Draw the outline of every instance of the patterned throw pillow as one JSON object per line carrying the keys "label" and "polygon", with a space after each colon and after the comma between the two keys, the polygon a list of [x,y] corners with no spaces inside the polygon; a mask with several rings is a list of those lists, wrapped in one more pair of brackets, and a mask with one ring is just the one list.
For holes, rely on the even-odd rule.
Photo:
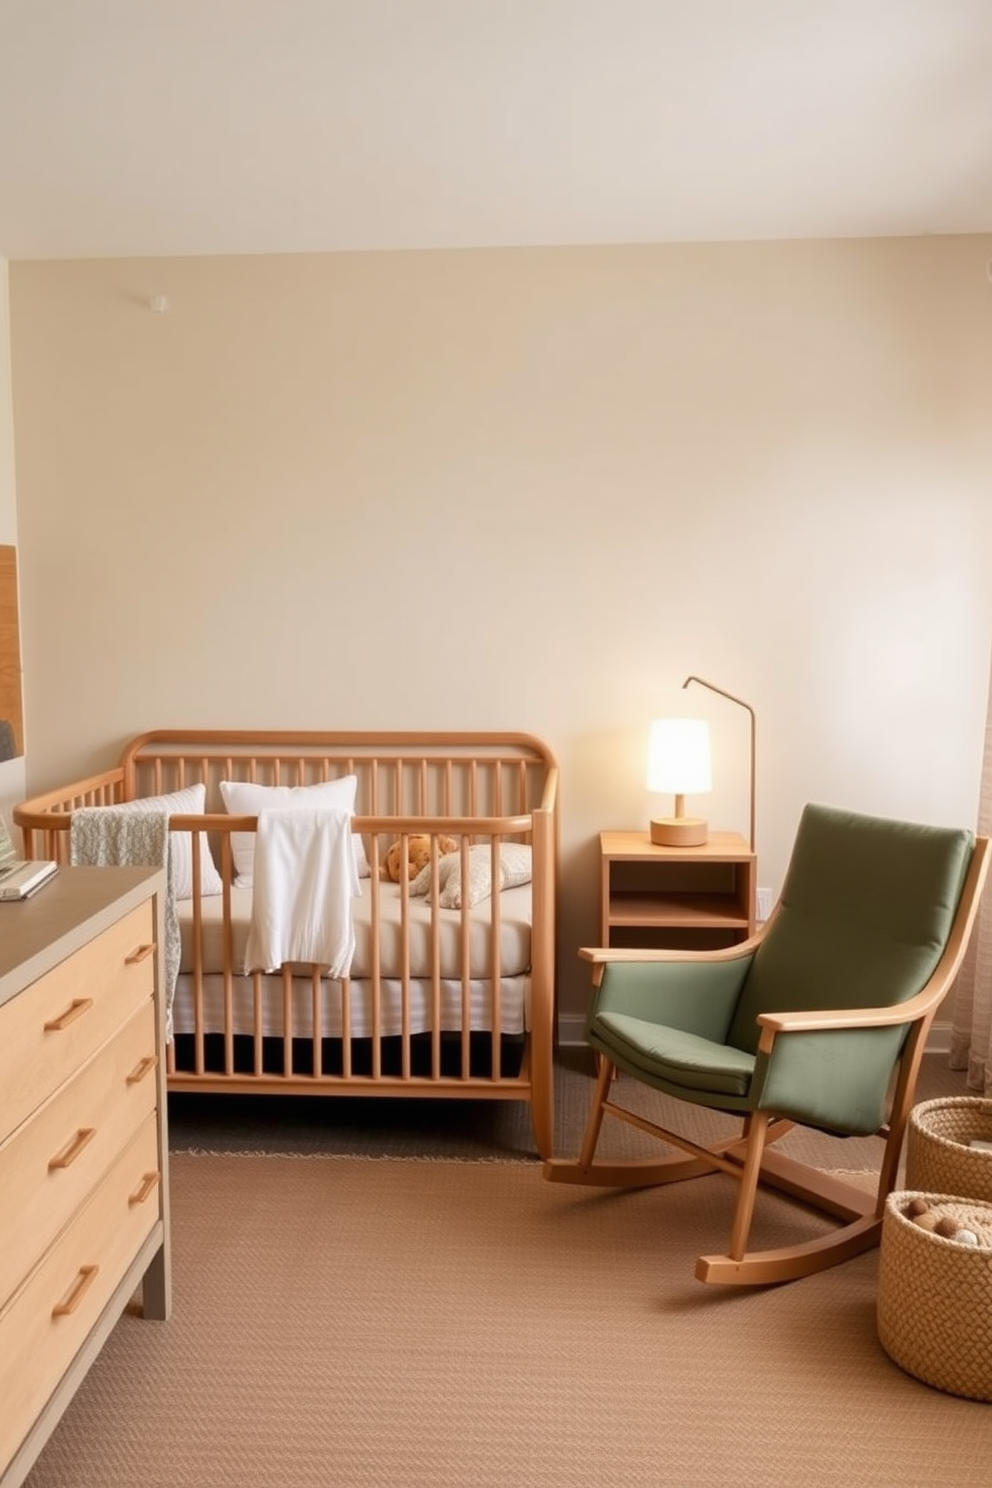
{"label": "patterned throw pillow", "polygon": [[[151,797],[145,797],[107,809],[119,812],[136,813],[150,811],[164,811],[172,815],[203,815],[205,811],[205,785],[197,784],[172,793]],[[171,837],[171,856],[173,889],[176,899],[191,899],[193,895],[192,832],[172,832]],[[211,854],[206,833],[200,833],[201,893],[203,897],[221,894],[223,886],[221,879]]]}
{"label": "patterned throw pillow", "polygon": [[[529,882],[532,875],[532,850],[530,846],[514,843],[505,843],[499,848],[500,891]],[[490,844],[474,844],[469,850],[469,877],[467,901],[471,907],[492,894],[491,872],[492,855]],[[461,909],[463,896],[461,851],[457,851],[439,858],[438,865],[439,905],[445,908]],[[410,885],[410,895],[427,896],[431,887],[431,864],[426,864]]]}

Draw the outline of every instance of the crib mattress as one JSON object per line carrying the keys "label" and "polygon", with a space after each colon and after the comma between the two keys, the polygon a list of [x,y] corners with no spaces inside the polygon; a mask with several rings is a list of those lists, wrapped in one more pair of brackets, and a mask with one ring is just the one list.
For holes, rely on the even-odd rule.
{"label": "crib mattress", "polygon": [[[294,1035],[312,1037],[315,999],[318,1024],[323,1036],[340,1037],[345,1027],[352,1037],[391,1036],[403,1033],[404,986],[407,991],[409,1032],[474,1030],[521,1034],[529,1027],[531,936],[531,885],[504,890],[498,895],[499,1005],[494,1008],[492,899],[474,905],[467,916],[467,937],[462,934],[462,911],[438,909],[435,928],[428,899],[408,897],[405,934],[401,889],[392,883],[379,884],[378,969],[373,963],[372,887],[364,881],[361,896],[352,901],[356,945],[348,983],[319,978],[316,988],[309,968],[285,982],[280,973],[257,977],[243,975],[251,906],[251,888],[231,890],[231,976],[225,976],[223,896],[211,896],[201,899],[201,968],[195,974],[193,901],[177,903],[183,953],[172,1011],[175,1033],[194,1032],[197,994],[202,1002],[202,1026],[207,1032],[224,1030],[228,983],[231,1003],[230,1028],[233,1033],[284,1037],[288,1018]],[[437,965],[437,988],[432,974]]]}
{"label": "crib mattress", "polygon": [[[392,978],[379,984],[377,1013],[373,984],[353,980],[345,986],[323,978],[314,989],[311,977],[293,977],[287,987],[280,975],[260,975],[256,996],[255,978],[232,978],[230,1028],[233,1035],[312,1038],[316,997],[317,1025],[323,1038],[350,1038],[393,1037],[403,1034],[403,984]],[[434,1031],[456,1033],[466,1026],[474,1032],[491,1032],[496,1026],[503,1035],[518,1035],[530,1030],[530,975],[500,979],[498,1018],[494,1017],[493,982],[473,979],[464,990],[461,982],[441,981],[437,989],[437,1013],[435,1017],[435,990],[429,981],[413,979],[407,985],[408,1033],[419,1034]],[[226,984],[224,976],[213,974],[201,978],[200,993],[203,1032],[221,1033],[225,1027]],[[190,975],[179,975],[173,1007],[173,1024],[176,1035],[196,1032],[196,980]],[[467,1005],[467,1018],[463,1011],[463,991]]]}
{"label": "crib mattress", "polygon": [[[441,979],[461,981],[467,971],[469,979],[487,979],[493,976],[493,899],[485,899],[469,910],[466,969],[460,910],[437,910],[437,957],[434,953],[434,939],[429,900],[409,897],[407,932],[404,936],[400,886],[389,883],[379,885],[378,968],[373,965],[372,888],[364,881],[361,895],[352,901],[356,945],[350,972],[352,980],[370,980],[377,969],[379,978],[429,978],[436,964]],[[232,951],[229,964],[224,957],[223,895],[203,897],[201,926],[202,970],[205,975],[223,972],[228,964],[235,973],[243,972],[251,906],[251,888],[231,890],[231,925]],[[499,974],[511,978],[529,972],[531,961],[531,888],[529,884],[502,891],[498,897],[499,931]],[[181,973],[191,973],[195,967],[193,908],[191,900],[176,904],[182,941]],[[404,964],[404,947],[410,960]]]}

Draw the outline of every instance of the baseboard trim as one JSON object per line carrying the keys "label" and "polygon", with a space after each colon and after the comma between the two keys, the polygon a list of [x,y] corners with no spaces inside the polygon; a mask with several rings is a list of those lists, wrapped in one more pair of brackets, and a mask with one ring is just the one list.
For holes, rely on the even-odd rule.
{"label": "baseboard trim", "polygon": [[925,1053],[931,1053],[950,1054],[953,1024],[945,1022],[935,1023],[931,1027],[925,1047]]}
{"label": "baseboard trim", "polygon": [[582,1014],[567,1014],[561,1013],[558,1018],[558,1040],[560,1045],[566,1047],[576,1047],[584,1045],[586,1041],[584,1036],[585,1018]]}
{"label": "baseboard trim", "polygon": [[[558,1025],[559,1044],[564,1047],[572,1047],[583,1046],[586,1042],[584,1037],[585,1017],[581,1014],[563,1014],[559,1014]],[[946,1022],[935,1022],[931,1026],[924,1052],[930,1054],[950,1054],[952,1025]]]}

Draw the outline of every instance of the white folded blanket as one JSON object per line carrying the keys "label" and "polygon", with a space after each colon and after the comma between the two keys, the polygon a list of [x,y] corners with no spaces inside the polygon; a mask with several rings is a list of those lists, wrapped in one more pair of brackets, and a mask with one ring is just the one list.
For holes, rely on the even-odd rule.
{"label": "white folded blanket", "polygon": [[273,971],[286,962],[314,963],[336,977],[347,976],[356,944],[350,901],[360,892],[351,839],[351,813],[341,809],[295,809],[263,808],[259,813],[254,855],[252,911],[246,947],[245,970]]}

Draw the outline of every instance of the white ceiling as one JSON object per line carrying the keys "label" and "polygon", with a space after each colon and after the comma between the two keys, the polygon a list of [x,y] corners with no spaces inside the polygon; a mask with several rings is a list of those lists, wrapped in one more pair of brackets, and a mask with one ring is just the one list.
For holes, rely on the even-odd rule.
{"label": "white ceiling", "polygon": [[992,0],[0,0],[0,257],[41,258],[960,233],[992,231]]}

